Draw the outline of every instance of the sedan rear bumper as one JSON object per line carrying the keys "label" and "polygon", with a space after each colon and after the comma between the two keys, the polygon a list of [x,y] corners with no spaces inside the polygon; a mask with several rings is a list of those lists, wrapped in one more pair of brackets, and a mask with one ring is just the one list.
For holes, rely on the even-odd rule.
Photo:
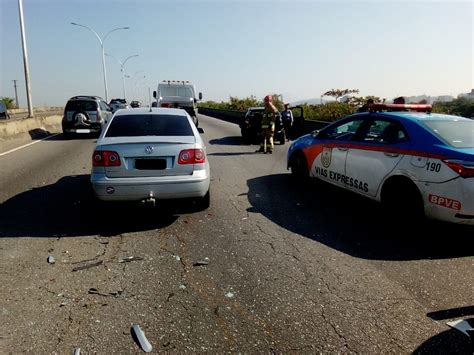
{"label": "sedan rear bumper", "polygon": [[151,195],[157,200],[161,200],[204,197],[209,190],[210,178],[206,170],[196,170],[192,175],[182,176],[168,176],[147,178],[109,178],[102,173],[91,173],[91,182],[95,195],[99,200],[108,201],[140,201],[147,198]]}

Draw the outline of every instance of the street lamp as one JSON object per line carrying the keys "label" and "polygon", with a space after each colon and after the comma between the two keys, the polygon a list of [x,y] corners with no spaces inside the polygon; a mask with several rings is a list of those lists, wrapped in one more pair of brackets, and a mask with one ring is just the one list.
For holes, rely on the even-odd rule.
{"label": "street lamp", "polygon": [[121,27],[113,29],[106,33],[102,38],[91,28],[87,26],[72,22],[70,23],[73,25],[83,27],[94,33],[100,44],[101,48],[102,57],[103,69],[104,82],[105,92],[105,98],[108,103],[108,94],[107,81],[106,70],[105,59],[104,42],[107,36],[112,32],[119,30],[123,30],[130,29],[130,27]]}
{"label": "street lamp", "polygon": [[109,54],[105,53],[105,55],[106,55],[113,58],[118,62],[121,67],[122,77],[123,93],[123,97],[126,101],[126,94],[124,76],[124,69],[125,63],[131,58],[140,56],[138,54],[134,55],[128,57],[122,62],[115,57]]}

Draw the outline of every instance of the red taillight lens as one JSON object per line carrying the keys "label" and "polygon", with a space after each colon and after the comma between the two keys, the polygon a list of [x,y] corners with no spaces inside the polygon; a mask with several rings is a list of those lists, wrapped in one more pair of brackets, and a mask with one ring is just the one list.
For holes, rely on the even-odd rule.
{"label": "red taillight lens", "polygon": [[168,108],[172,106],[170,103],[163,103],[162,102],[161,107],[168,107]]}
{"label": "red taillight lens", "polygon": [[94,151],[92,158],[93,166],[119,166],[121,165],[119,153],[112,151]]}
{"label": "red taillight lens", "polygon": [[184,165],[185,164],[200,164],[205,163],[205,154],[203,149],[185,149],[187,150],[182,150],[179,155],[178,162],[178,164]]}
{"label": "red taillight lens", "polygon": [[462,177],[465,178],[474,177],[474,163],[472,162],[463,161],[457,160],[444,160],[443,162]]}

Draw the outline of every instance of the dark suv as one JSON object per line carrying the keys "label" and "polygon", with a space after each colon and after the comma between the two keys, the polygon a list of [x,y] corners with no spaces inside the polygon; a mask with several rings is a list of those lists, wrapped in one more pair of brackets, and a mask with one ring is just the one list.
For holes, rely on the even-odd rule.
{"label": "dark suv", "polygon": [[107,122],[111,118],[113,114],[111,109],[103,99],[97,96],[75,96],[69,99],[65,107],[62,122],[62,128],[64,136],[68,136],[74,133],[80,134],[87,133],[100,133]]}
{"label": "dark suv", "polygon": [[[261,124],[262,116],[265,110],[265,107],[252,107],[247,110],[244,118],[240,121],[239,125],[241,129],[242,138],[245,142],[252,143],[259,143],[262,138],[261,135]],[[275,141],[279,141],[281,144],[285,144],[285,132],[281,121],[281,117],[279,113],[279,117],[276,122],[275,129],[274,137]]]}

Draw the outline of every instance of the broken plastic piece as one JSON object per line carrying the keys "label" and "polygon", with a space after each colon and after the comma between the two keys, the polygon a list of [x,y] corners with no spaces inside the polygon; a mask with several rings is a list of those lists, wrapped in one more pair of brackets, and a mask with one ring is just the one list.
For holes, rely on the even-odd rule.
{"label": "broken plastic piece", "polygon": [[81,349],[79,348],[75,348],[74,351],[74,353],[72,354],[76,355],[80,355]]}
{"label": "broken plastic piece", "polygon": [[462,320],[458,320],[450,322],[447,322],[447,325],[461,332],[466,335],[470,338],[473,337],[474,333],[474,318],[469,318],[471,319]]}
{"label": "broken plastic piece", "polygon": [[193,266],[204,266],[209,264],[209,260],[203,259],[205,260],[199,260],[194,263]]}
{"label": "broken plastic piece", "polygon": [[228,298],[233,298],[234,297],[234,293],[233,293],[229,291],[230,292],[228,292],[224,295]]}
{"label": "broken plastic piece", "polygon": [[130,257],[126,257],[119,260],[119,263],[122,263],[134,261],[138,261],[143,260],[143,258],[138,256],[128,256]]}
{"label": "broken plastic piece", "polygon": [[150,352],[152,351],[152,347],[151,345],[145,336],[144,332],[141,329],[139,325],[135,324],[132,327],[132,332],[135,336],[141,348],[146,352]]}
{"label": "broken plastic piece", "polygon": [[52,256],[48,256],[47,261],[49,264],[54,264],[55,262],[55,258]]}

